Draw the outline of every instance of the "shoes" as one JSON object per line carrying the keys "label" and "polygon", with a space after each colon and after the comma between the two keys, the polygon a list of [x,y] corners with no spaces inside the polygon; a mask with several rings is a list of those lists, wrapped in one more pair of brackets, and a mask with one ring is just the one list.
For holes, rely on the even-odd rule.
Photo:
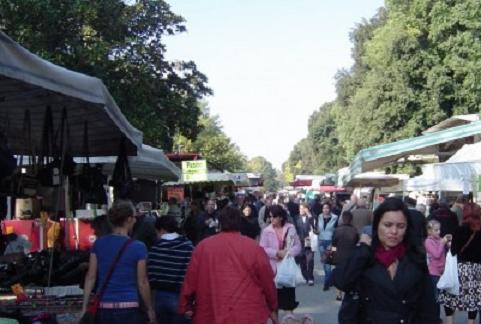
{"label": "shoes", "polygon": [[314,281],[312,280],[308,280],[307,283],[309,286],[313,286],[314,285]]}
{"label": "shoes", "polygon": [[342,301],[342,296],[338,296],[340,295],[336,296],[336,301]]}
{"label": "shoes", "polygon": [[329,289],[329,287],[328,286],[324,286],[323,289],[323,291],[328,291]]}

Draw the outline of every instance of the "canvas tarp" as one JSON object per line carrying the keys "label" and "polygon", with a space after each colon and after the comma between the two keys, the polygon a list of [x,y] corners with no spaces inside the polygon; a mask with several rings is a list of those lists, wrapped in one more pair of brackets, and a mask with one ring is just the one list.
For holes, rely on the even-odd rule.
{"label": "canvas tarp", "polygon": [[451,191],[468,193],[473,190],[473,182],[481,173],[481,161],[473,161],[469,162],[449,162],[423,165],[423,175],[409,179],[404,182],[404,187],[406,191]]}
{"label": "canvas tarp", "polygon": [[[137,155],[138,156],[129,156],[129,165],[132,173],[132,177],[149,180],[177,181],[181,176],[181,170],[172,162],[168,159],[162,150],[143,144]],[[103,164],[103,173],[112,175],[117,157],[111,156],[107,157],[90,157],[90,164]],[[78,163],[85,163],[85,158],[77,158],[74,160]]]}
{"label": "canvas tarp", "polygon": [[366,172],[364,173],[358,174],[353,177],[344,183],[344,187],[374,187],[378,188],[383,187],[391,187],[395,186],[400,183],[402,179],[406,179],[410,176],[403,174],[384,174],[380,172]]}
{"label": "canvas tarp", "polygon": [[89,130],[89,148],[91,156],[117,156],[122,136],[127,139],[127,153],[134,156],[142,143],[142,133],[130,124],[120,110],[101,80],[57,66],[31,53],[0,31],[0,129],[4,131],[9,139],[9,146],[15,154],[30,154],[29,150],[22,135],[24,111],[29,108],[31,114],[33,147],[39,149],[46,106],[50,104],[53,114],[54,128],[57,129],[60,122],[62,108],[66,107],[70,132],[70,138],[71,152],[76,156],[83,156],[83,134],[84,122],[88,120]]}
{"label": "canvas tarp", "polygon": [[375,146],[361,150],[354,158],[349,168],[348,180],[357,174],[383,167],[403,157],[419,154],[435,154],[439,153],[439,144],[456,143],[460,148],[465,138],[481,134],[481,121],[477,121],[472,123],[447,129],[441,131],[429,133],[421,136],[406,139],[390,143]]}
{"label": "canvas tarp", "polygon": [[162,185],[164,186],[180,186],[192,184],[207,183],[228,184],[232,184],[232,186],[235,182],[231,174],[229,173],[210,172],[208,173],[207,174],[207,180],[203,181],[189,181],[167,182]]}

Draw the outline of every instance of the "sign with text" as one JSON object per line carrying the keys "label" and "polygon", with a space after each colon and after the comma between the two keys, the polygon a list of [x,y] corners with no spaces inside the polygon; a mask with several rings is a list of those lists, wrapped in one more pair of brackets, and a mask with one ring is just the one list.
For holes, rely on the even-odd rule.
{"label": "sign with text", "polygon": [[196,182],[207,181],[207,165],[206,160],[198,160],[194,161],[182,161],[182,178],[184,182]]}
{"label": "sign with text", "polygon": [[168,199],[172,198],[176,198],[177,202],[181,203],[184,199],[184,187],[167,187],[167,197]]}

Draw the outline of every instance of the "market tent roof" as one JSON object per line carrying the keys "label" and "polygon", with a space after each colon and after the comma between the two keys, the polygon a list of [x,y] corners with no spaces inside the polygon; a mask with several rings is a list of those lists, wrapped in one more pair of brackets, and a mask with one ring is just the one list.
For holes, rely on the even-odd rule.
{"label": "market tent roof", "polygon": [[142,133],[131,125],[123,115],[101,80],[57,66],[33,54],[8,37],[0,31],[0,127],[6,131],[10,147],[15,154],[29,154],[29,150],[25,145],[22,133],[25,109],[30,109],[32,124],[32,135],[33,147],[40,148],[40,143],[45,112],[47,105],[51,106],[52,110],[55,130],[60,123],[62,108],[66,107],[70,132],[70,140],[72,155],[81,156],[83,152],[83,134],[84,122],[88,120],[89,132],[89,148],[91,156],[113,156],[118,154],[121,138],[125,137],[127,141],[127,151],[128,155],[134,155],[142,143]]}
{"label": "market tent roof", "polygon": [[423,165],[423,175],[409,179],[404,182],[404,187],[406,191],[454,191],[468,193],[473,190],[473,183],[478,175],[481,175],[481,161],[473,161],[469,162],[449,162]]}
{"label": "market tent roof", "polygon": [[406,139],[395,142],[375,146],[361,150],[354,158],[353,162],[351,163],[348,178],[352,178],[354,175],[382,167],[403,157],[416,154],[430,154],[439,153],[439,145],[450,143],[460,147],[464,139],[481,133],[481,121],[477,121],[472,123],[447,129],[441,131],[429,133],[421,136]]}
{"label": "market tent roof", "polygon": [[320,186],[319,189],[320,192],[330,193],[339,192],[345,192],[346,190],[345,188],[336,186],[326,185],[328,186]]}
{"label": "market tent roof", "polygon": [[312,186],[313,179],[296,179],[294,182],[290,183],[291,186],[296,187],[308,187]]}
{"label": "market tent roof", "polygon": [[399,184],[401,180],[409,178],[409,176],[404,174],[389,174],[389,175],[378,172],[368,172],[364,173],[358,174],[345,183],[344,187],[391,187]]}
{"label": "market tent roof", "polygon": [[[129,156],[129,164],[131,171],[133,177],[149,180],[177,181],[181,176],[181,170],[172,162],[168,159],[162,150],[143,144],[140,150],[138,150],[138,156]],[[90,157],[90,163],[94,164],[96,163],[103,164],[103,173],[112,174],[117,157],[110,156],[108,157]],[[85,162],[85,158],[76,158],[76,162]]]}
{"label": "market tent roof", "polygon": [[422,133],[426,133],[435,132],[449,128],[458,126],[481,120],[480,119],[480,115],[478,114],[469,114],[465,115],[456,115],[444,120],[441,122],[429,128]]}
{"label": "market tent roof", "polygon": [[470,144],[466,144],[451,157],[446,162],[450,163],[457,162],[481,161],[481,142],[477,142],[479,143]]}
{"label": "market tent roof", "polygon": [[175,182],[167,182],[161,185],[166,186],[180,186],[194,184],[216,183],[221,184],[233,184],[235,183],[230,173],[207,173],[207,180],[203,181],[182,181],[182,180]]}

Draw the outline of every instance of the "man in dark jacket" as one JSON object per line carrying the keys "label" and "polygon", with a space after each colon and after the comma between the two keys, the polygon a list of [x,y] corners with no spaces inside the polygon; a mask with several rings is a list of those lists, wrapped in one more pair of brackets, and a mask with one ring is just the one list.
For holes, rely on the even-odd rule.
{"label": "man in dark jacket", "polygon": [[367,208],[367,202],[365,198],[362,198],[358,200],[357,204],[357,208],[351,211],[352,215],[352,224],[356,229],[359,235],[362,233],[362,229],[366,226],[371,225],[372,221],[372,211]]}
{"label": "man in dark jacket", "polygon": [[299,209],[299,217],[296,218],[295,226],[301,243],[302,249],[300,254],[296,258],[296,260],[300,265],[303,276],[309,286],[314,286],[314,277],[313,273],[314,263],[314,254],[312,250],[312,243],[309,234],[313,229],[314,225],[314,218],[309,211],[309,207],[307,203],[301,203]]}
{"label": "man in dark jacket", "polygon": [[424,241],[427,236],[427,221],[425,216],[415,208],[416,206],[416,200],[407,196],[404,198],[404,202],[408,208],[409,212],[410,221],[412,224],[412,230],[411,234],[415,241],[418,246],[424,246]]}
{"label": "man in dark jacket", "polygon": [[321,213],[322,211],[322,207],[320,195],[316,194],[314,199],[311,203],[310,208],[310,210],[314,217],[318,217]]}

